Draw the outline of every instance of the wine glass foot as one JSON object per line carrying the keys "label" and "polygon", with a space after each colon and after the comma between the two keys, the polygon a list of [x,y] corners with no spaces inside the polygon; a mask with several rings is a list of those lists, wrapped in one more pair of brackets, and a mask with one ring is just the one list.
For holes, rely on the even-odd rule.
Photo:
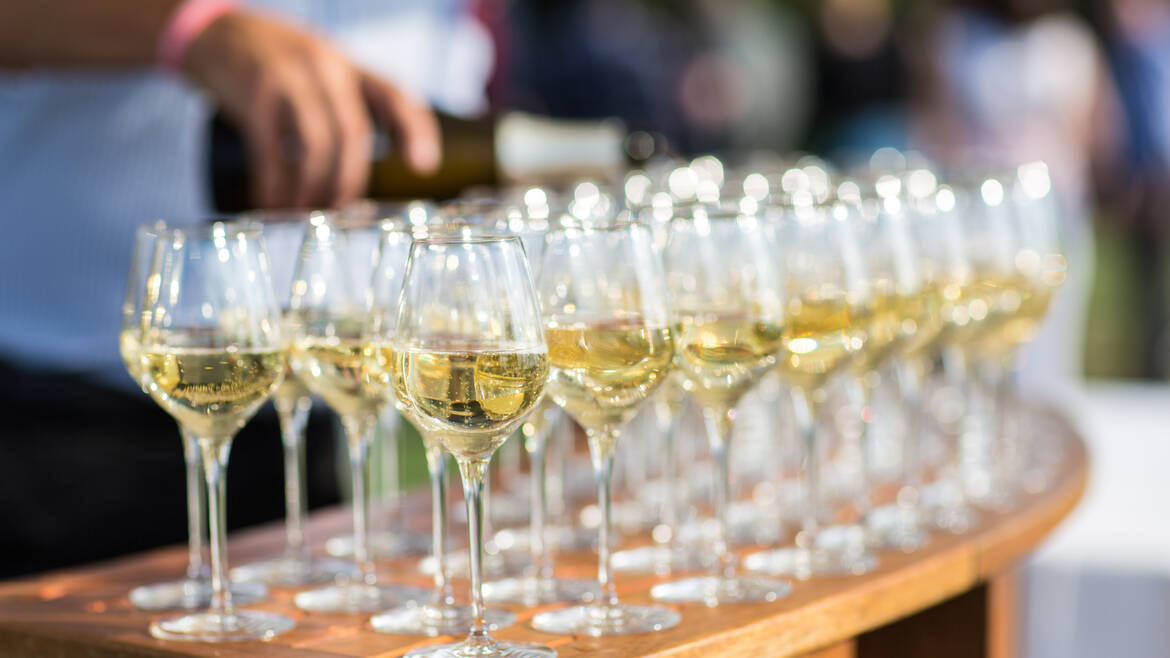
{"label": "wine glass foot", "polygon": [[543,645],[524,643],[502,642],[487,638],[470,638],[459,643],[431,646],[413,650],[405,654],[405,658],[556,658],[557,654],[555,650]]}
{"label": "wine glass foot", "polygon": [[680,613],[663,606],[642,606],[619,604],[612,606],[577,606],[541,613],[533,617],[532,626],[537,630],[560,635],[586,635],[595,637],[665,630],[679,624]]}
{"label": "wine glass foot", "polygon": [[753,572],[774,575],[788,575],[802,580],[821,575],[861,575],[875,569],[878,564],[877,558],[866,549],[860,548],[853,550],[836,550],[820,547],[811,549],[794,546],[751,554],[744,558],[743,563],[745,569]]}
{"label": "wine glass foot", "polygon": [[706,556],[697,549],[684,546],[647,545],[615,552],[612,556],[612,566],[615,571],[626,573],[650,573],[660,575],[666,575],[677,572],[698,570],[709,566],[711,562],[710,555]]}
{"label": "wine glass foot", "polygon": [[242,582],[258,582],[273,586],[294,587],[333,582],[341,578],[356,578],[360,572],[354,564],[340,560],[324,557],[302,559],[282,557],[239,566],[231,570],[231,580]]}
{"label": "wine glass foot", "polygon": [[[174,610],[198,610],[210,607],[213,589],[210,579],[184,579],[142,586],[133,589],[129,594],[130,601],[137,609],[151,611]],[[267,588],[262,583],[246,582],[231,582],[230,588],[235,605],[247,605],[265,600],[268,595]]]}
{"label": "wine glass foot", "polygon": [[[425,555],[431,548],[431,536],[410,532],[379,532],[370,536],[370,549],[373,559],[388,559],[398,557],[414,555]],[[353,554],[354,541],[352,535],[345,535],[327,539],[325,546],[326,552],[331,556],[338,558],[352,558]]]}
{"label": "wine glass foot", "polygon": [[[393,634],[420,635],[433,637],[466,633],[473,623],[473,615],[471,606],[456,605],[448,606],[427,605],[407,605],[376,614],[370,618],[370,624],[376,631]],[[484,612],[488,630],[493,631],[512,625],[515,621],[516,615],[506,610],[488,609]]]}
{"label": "wine glass foot", "polygon": [[922,528],[917,508],[895,504],[891,504],[872,509],[867,516],[866,522],[868,533],[872,540],[872,544],[879,548],[909,552],[922,548],[929,542],[929,533]]}
{"label": "wine glass foot", "polygon": [[298,593],[293,601],[299,609],[311,612],[332,613],[372,613],[427,599],[432,595],[431,591],[415,587],[392,585],[371,585],[358,583],[340,584]]}
{"label": "wine glass foot", "polygon": [[595,550],[598,542],[598,535],[596,529],[591,530],[573,525],[555,525],[546,527],[546,536],[548,545],[555,551],[562,552],[579,552]]}
{"label": "wine glass foot", "polygon": [[766,545],[779,543],[785,534],[785,526],[778,521],[779,515],[775,508],[752,501],[738,501],[729,505],[727,539],[734,546]]}
{"label": "wine glass foot", "polygon": [[[484,577],[488,579],[500,579],[519,576],[525,572],[530,565],[527,551],[515,550],[510,550],[497,553],[484,553],[482,566]],[[469,555],[464,549],[447,555],[447,571],[451,574],[468,574],[470,570]],[[419,562],[419,572],[428,575],[433,575],[435,571],[435,561],[433,556],[428,556]]]}
{"label": "wine glass foot", "polygon": [[204,642],[228,642],[271,638],[288,631],[295,626],[294,619],[281,615],[262,611],[246,610],[224,615],[209,611],[155,621],[150,626],[150,634],[157,639]]}
{"label": "wine glass foot", "polygon": [[[528,502],[527,496],[523,496],[493,491],[491,496],[490,511],[492,525],[496,527],[506,526],[510,527],[519,526],[527,523],[531,516],[531,507]],[[466,510],[459,508],[453,512],[452,516],[459,524],[466,524]]]}
{"label": "wine glass foot", "polygon": [[937,483],[927,487],[923,491],[922,500],[928,522],[936,528],[955,534],[967,533],[979,524],[979,513],[967,503],[964,497],[956,491],[954,486],[941,483]]}
{"label": "wine glass foot", "polygon": [[1019,497],[1012,483],[1003,481],[999,486],[995,486],[977,496],[972,497],[971,502],[978,507],[997,513],[1007,512],[1017,508],[1019,501]]}
{"label": "wine glass foot", "polygon": [[651,594],[656,600],[673,603],[698,603],[713,607],[729,604],[744,603],[773,602],[791,593],[791,586],[787,581],[755,577],[723,577],[703,576],[659,584],[651,588]]}
{"label": "wine glass foot", "polygon": [[493,603],[510,604],[534,607],[556,603],[586,603],[594,601],[600,591],[596,581],[552,578],[518,577],[488,582],[483,585],[483,595],[485,600]]}

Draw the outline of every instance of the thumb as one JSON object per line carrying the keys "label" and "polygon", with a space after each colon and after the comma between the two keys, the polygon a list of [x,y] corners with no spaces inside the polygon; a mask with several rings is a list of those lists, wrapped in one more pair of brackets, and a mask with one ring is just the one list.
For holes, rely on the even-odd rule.
{"label": "thumb", "polygon": [[436,117],[430,109],[415,100],[393,85],[367,72],[361,72],[362,91],[374,117],[391,129],[405,161],[410,168],[421,174],[433,173],[439,166],[441,158],[441,135]]}

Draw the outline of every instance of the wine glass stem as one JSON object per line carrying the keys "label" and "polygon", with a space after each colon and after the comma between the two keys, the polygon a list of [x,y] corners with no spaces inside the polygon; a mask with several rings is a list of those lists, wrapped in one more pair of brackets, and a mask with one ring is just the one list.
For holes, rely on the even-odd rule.
{"label": "wine glass stem", "polygon": [[374,422],[365,422],[355,419],[349,419],[344,422],[347,434],[350,460],[353,504],[354,552],[355,565],[359,568],[363,582],[372,586],[376,581],[373,562],[370,557],[368,525],[368,494],[365,479]]}
{"label": "wine glass stem", "polygon": [[432,540],[433,544],[435,603],[436,607],[448,607],[454,605],[454,597],[447,571],[447,485],[446,480],[447,456],[436,442],[427,442],[426,456],[432,495]]}
{"label": "wine glass stem", "polygon": [[852,378],[848,385],[849,395],[854,398],[853,402],[859,413],[860,418],[859,432],[856,438],[858,463],[857,480],[858,489],[854,505],[859,518],[863,520],[869,513],[871,509],[870,486],[870,470],[871,466],[870,443],[870,432],[872,413],[870,407],[872,403],[873,391],[871,386],[865,382],[864,377]]}
{"label": "wine glass stem", "polygon": [[735,568],[735,560],[729,546],[727,521],[730,496],[730,467],[729,450],[733,427],[733,409],[706,408],[704,412],[712,456],[715,462],[714,512],[715,530],[714,548],[717,559],[712,568],[712,576],[716,578],[734,578]]}
{"label": "wine glass stem", "polygon": [[906,500],[913,500],[915,505],[921,488],[921,447],[924,409],[922,403],[922,384],[914,364],[905,360],[899,360],[894,364],[907,424],[902,455],[902,485],[901,490],[909,495],[899,494],[899,501],[906,505]]}
{"label": "wine glass stem", "polygon": [[208,496],[208,505],[210,520],[210,539],[211,573],[213,591],[211,610],[222,617],[231,616],[234,612],[227,569],[226,522],[226,467],[232,439],[201,438],[198,441],[202,453]]}
{"label": "wine glass stem", "polygon": [[999,474],[1001,485],[1012,486],[1020,473],[1021,461],[1019,434],[1010,414],[1010,407],[1014,394],[1015,379],[1008,363],[996,360],[992,362],[992,373],[995,396],[994,410],[995,418],[992,426],[998,448],[992,463],[1000,465]]}
{"label": "wine glass stem", "polygon": [[678,543],[678,505],[676,498],[684,495],[685,485],[678,476],[678,458],[676,440],[678,421],[677,415],[667,413],[662,422],[665,458],[662,477],[662,482],[666,485],[662,494],[662,522],[669,531],[669,537],[662,541],[656,536],[654,541],[664,548],[668,548]]}
{"label": "wine glass stem", "polygon": [[617,433],[612,431],[607,434],[590,435],[590,452],[595,472],[598,490],[598,502],[601,514],[598,551],[599,555],[598,580],[601,593],[599,602],[602,607],[613,608],[620,605],[614,584],[611,560],[611,540],[612,518],[611,485],[613,469],[613,448],[617,439]]}
{"label": "wine glass stem", "polygon": [[187,579],[198,580],[204,577],[205,565],[203,555],[207,520],[205,476],[203,469],[202,453],[197,439],[185,429],[180,427],[186,471],[188,535],[188,556]]}
{"label": "wine glass stem", "polygon": [[954,390],[963,407],[957,421],[947,431],[947,456],[943,471],[951,480],[952,494],[946,504],[953,509],[960,509],[966,506],[966,491],[963,476],[964,468],[967,464],[963,446],[963,436],[966,430],[966,424],[972,422],[974,395],[968,376],[969,370],[963,351],[954,345],[948,345],[942,352],[943,374],[946,381]]}
{"label": "wine glass stem", "polygon": [[546,455],[547,431],[542,429],[539,436],[535,437],[529,444],[531,517],[530,526],[530,554],[532,562],[531,573],[537,581],[550,579],[553,575],[551,562],[545,544],[545,513]]}
{"label": "wine glass stem", "polygon": [[793,401],[794,421],[801,439],[802,455],[802,474],[804,478],[804,501],[802,517],[802,530],[797,539],[798,547],[812,550],[815,546],[815,539],[819,529],[820,467],[816,441],[816,409],[810,393],[798,387],[791,387]]}
{"label": "wine glass stem", "polygon": [[570,440],[568,426],[563,415],[557,414],[550,422],[549,436],[546,442],[551,439],[551,445],[547,446],[548,459],[553,465],[553,469],[547,480],[545,487],[546,496],[545,501],[548,516],[556,522],[561,522],[567,509],[566,476],[568,456],[571,452],[571,445],[567,445]]}
{"label": "wine glass stem", "polygon": [[399,417],[396,411],[391,409],[387,406],[388,410],[381,414],[380,419],[384,436],[384,440],[381,446],[381,472],[384,479],[380,482],[387,508],[386,512],[389,523],[388,527],[395,528],[399,512],[400,495],[398,436]]}
{"label": "wine glass stem", "polygon": [[479,644],[488,638],[485,616],[485,608],[482,591],[483,577],[483,547],[484,495],[489,459],[470,461],[458,460],[466,502],[468,523],[471,588],[471,596],[473,619],[468,641]]}
{"label": "wine glass stem", "polygon": [[307,513],[307,499],[305,489],[305,478],[306,468],[304,439],[310,404],[310,398],[303,398],[295,401],[292,406],[278,405],[278,414],[281,428],[284,462],[286,514],[286,554],[289,558],[299,560],[307,559],[305,528],[305,520]]}

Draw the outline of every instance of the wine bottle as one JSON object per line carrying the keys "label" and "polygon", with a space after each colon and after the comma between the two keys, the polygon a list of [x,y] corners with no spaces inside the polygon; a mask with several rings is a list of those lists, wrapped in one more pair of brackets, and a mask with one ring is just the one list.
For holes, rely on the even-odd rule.
{"label": "wine bottle", "polygon": [[[583,177],[607,177],[624,168],[630,158],[641,159],[652,152],[655,137],[642,132],[627,136],[625,127],[616,120],[566,121],[517,112],[505,113],[497,117],[461,118],[438,112],[437,117],[442,139],[442,159],[437,171],[423,175],[410,169],[393,146],[388,129],[377,128],[366,197],[378,199],[452,198],[471,186],[516,183],[553,183]],[[241,212],[255,207],[251,194],[252,169],[247,150],[238,129],[220,114],[215,114],[210,131],[210,179],[215,207],[221,212]]]}

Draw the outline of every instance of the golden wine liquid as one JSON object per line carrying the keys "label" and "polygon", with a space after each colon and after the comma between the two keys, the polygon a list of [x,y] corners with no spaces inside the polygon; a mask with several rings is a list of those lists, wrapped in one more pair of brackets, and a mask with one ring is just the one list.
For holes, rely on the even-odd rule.
{"label": "golden wine liquid", "polygon": [[[663,418],[675,418],[681,413],[687,391],[687,383],[685,377],[678,369],[669,374],[655,396],[656,412]],[[680,345],[677,338],[675,338],[675,346]],[[680,331],[676,336],[682,336]]]}
{"label": "golden wine liquid", "polygon": [[853,353],[864,349],[865,339],[864,329],[870,324],[869,312],[848,305],[843,298],[825,299],[798,299],[791,299],[786,308],[785,323],[782,340],[783,348],[779,363],[781,375],[790,383],[808,391],[820,388],[834,372],[847,363]]}
{"label": "golden wine liquid", "polygon": [[432,431],[428,431],[424,421],[410,401],[402,371],[398,366],[397,352],[390,344],[367,345],[366,364],[370,371],[371,380],[390,391],[391,400],[400,414],[417,429],[427,451],[435,451],[443,449]]}
{"label": "golden wine liquid", "polygon": [[278,410],[293,409],[300,400],[311,395],[309,390],[296,374],[291,366],[291,353],[285,363],[283,379],[273,394],[274,403]]}
{"label": "golden wine liquid", "polygon": [[610,323],[561,325],[546,328],[550,366],[548,392],[563,409],[587,430],[596,433],[605,433],[616,429],[630,419],[640,406],[665,379],[671,368],[674,348],[669,327],[649,328],[640,324]]}
{"label": "golden wine liquid", "polygon": [[546,430],[548,426],[551,410],[556,408],[556,403],[547,395],[543,395],[535,408],[525,419],[521,427],[521,432],[525,445],[525,449],[530,452],[538,446],[538,442],[546,439]]}
{"label": "golden wine liquid", "polygon": [[209,438],[228,439],[240,429],[277,386],[283,371],[286,352],[280,349],[256,350],[228,350],[216,348],[181,347],[177,348],[157,348],[144,351],[142,361],[152,397],[184,427],[197,436]]}
{"label": "golden wine liquid", "polygon": [[975,335],[967,346],[968,351],[976,357],[989,358],[1007,358],[1020,346],[1030,340],[1045,317],[1053,295],[1053,289],[1020,277],[1001,281],[1003,292],[1000,298],[1000,311]]}
{"label": "golden wine liquid", "polygon": [[908,314],[903,320],[913,322],[914,329],[899,346],[900,353],[912,360],[917,360],[931,356],[936,352],[943,337],[946,325],[944,321],[944,290],[946,286],[935,282],[925,283],[919,294],[917,303],[910,306],[910,310],[918,310],[917,318]]}
{"label": "golden wine liquid", "polygon": [[124,329],[120,332],[119,341],[120,353],[126,368],[131,377],[146,391],[146,385],[144,381],[144,370],[142,366],[141,357],[140,330]]}
{"label": "golden wine liquid", "polygon": [[364,346],[360,339],[334,337],[304,337],[294,342],[292,353],[292,364],[297,375],[311,390],[322,397],[325,401],[340,417],[366,419],[376,417],[388,394],[372,376],[366,362]]}
{"label": "golden wine liquid", "polygon": [[466,459],[484,458],[491,455],[539,401],[548,375],[548,355],[542,351],[523,350],[509,351],[469,351],[422,348],[397,351],[397,369],[401,374],[401,386],[410,404],[428,430],[433,431],[445,448],[454,455]]}
{"label": "golden wine liquid", "polygon": [[875,370],[899,349],[902,344],[913,337],[925,315],[924,307],[926,303],[924,295],[902,295],[887,291],[879,291],[874,295],[872,305],[868,315],[869,321],[865,328],[866,338],[864,346],[857,354],[851,365],[852,370],[859,375]]}
{"label": "golden wine liquid", "polygon": [[768,369],[774,365],[781,346],[782,325],[741,316],[682,312],[678,355],[675,362],[689,384],[689,390],[703,406],[724,409],[733,407],[745,393],[753,387]]}

